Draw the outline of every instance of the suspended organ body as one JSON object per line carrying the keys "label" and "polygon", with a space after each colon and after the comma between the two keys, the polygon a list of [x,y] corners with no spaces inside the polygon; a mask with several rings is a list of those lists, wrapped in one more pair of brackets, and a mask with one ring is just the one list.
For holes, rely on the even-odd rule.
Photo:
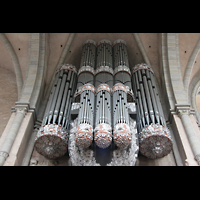
{"label": "suspended organ body", "polygon": [[94,71],[96,52],[96,43],[92,40],[86,40],[83,45],[81,63],[80,68],[78,72],[78,87],[77,91],[75,95],[78,100],[78,95],[80,98],[80,105],[78,117],[78,127],[76,135],[76,143],[79,147],[84,148],[86,148],[90,146],[93,140],[93,125],[94,115],[95,89],[93,85],[94,83]]}
{"label": "suspended organ body", "polygon": [[[131,142],[132,138],[129,125],[128,102],[133,102],[134,97],[131,86],[131,73],[129,67],[127,50],[125,41],[120,39],[115,41],[113,47],[109,40],[102,40],[97,43],[92,40],[86,40],[83,44],[81,62],[78,74],[74,66],[67,64],[58,68],[55,75],[55,79],[46,108],[41,128],[40,128],[35,139],[35,147],[38,152],[46,157],[51,159],[63,156],[67,150],[69,124],[71,107],[74,95],[75,102],[80,102],[78,118],[78,124],[75,138],[77,146],[84,149],[89,147],[92,144],[93,138],[96,145],[101,148],[106,148],[110,146],[113,137],[114,143],[121,149],[128,147]],[[138,64],[133,68],[132,75],[132,82],[135,98],[137,113],[137,127],[139,134],[140,148],[140,152],[147,157],[152,159],[162,157],[168,154],[172,148],[172,140],[169,131],[166,127],[164,116],[156,88],[154,74],[151,68],[145,64]],[[76,84],[77,89],[75,94]]]}
{"label": "suspended organ body", "polygon": [[113,68],[112,59],[112,43],[108,40],[102,40],[98,42],[97,47],[97,61],[95,73],[95,78],[96,98],[96,102],[95,123],[94,137],[95,143],[96,145],[101,148],[105,148],[109,147],[112,141],[112,132],[111,111],[111,89],[113,86]]}
{"label": "suspended organ body", "polygon": [[69,128],[70,114],[74,93],[76,88],[77,76],[77,72],[75,66],[67,64],[64,64],[57,69],[55,76],[55,80],[51,90],[50,96],[48,101],[43,119],[42,126],[39,130],[36,136],[35,141],[35,147],[38,152],[44,156],[51,159],[63,156],[67,150],[68,134],[67,132]]}
{"label": "suspended organ body", "polygon": [[172,139],[169,131],[166,125],[161,105],[156,86],[155,81],[154,73],[152,69],[146,64],[142,63],[137,65],[133,69],[132,80],[134,93],[135,97],[137,114],[137,127],[139,134],[140,152],[147,157],[153,159],[163,157],[168,154],[172,149]]}

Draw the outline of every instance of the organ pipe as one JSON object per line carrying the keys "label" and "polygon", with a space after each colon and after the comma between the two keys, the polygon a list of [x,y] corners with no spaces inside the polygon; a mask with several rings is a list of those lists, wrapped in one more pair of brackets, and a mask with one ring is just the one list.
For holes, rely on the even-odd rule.
{"label": "organ pipe", "polygon": [[109,147],[112,141],[112,132],[111,111],[111,89],[113,86],[113,72],[112,51],[112,43],[108,40],[103,40],[99,41],[97,45],[97,61],[95,73],[95,78],[96,98],[96,102],[95,121],[94,140],[96,145],[101,148],[105,148]]}
{"label": "organ pipe", "polygon": [[93,85],[94,83],[94,69],[96,57],[96,44],[97,43],[92,40],[86,40],[83,44],[81,61],[80,66],[80,68],[78,72],[78,84],[77,93],[75,94],[76,98],[79,94],[80,98],[80,104],[78,118],[78,126],[76,136],[76,144],[81,148],[86,148],[90,146],[93,140],[93,129],[94,113],[95,91],[95,89]]}
{"label": "organ pipe", "polygon": [[44,118],[43,116],[42,126],[39,130],[36,136],[35,141],[35,147],[38,152],[44,156],[51,159],[63,156],[67,152],[68,132],[69,128],[70,116],[71,107],[76,86],[77,78],[77,72],[75,66],[68,64],[64,64],[58,68],[55,75],[55,79],[54,84],[52,87],[45,111]]}
{"label": "organ pipe", "polygon": [[132,138],[130,132],[129,121],[129,117],[127,105],[127,91],[129,91],[133,99],[133,95],[131,85],[131,73],[129,67],[127,51],[126,42],[123,40],[119,39],[114,42],[113,50],[114,62],[114,80],[115,84],[112,89],[113,93],[113,124],[114,128],[113,133],[114,141],[117,146],[121,148],[126,148],[130,143]]}
{"label": "organ pipe", "polygon": [[137,121],[137,127],[139,135],[140,152],[147,157],[153,159],[163,157],[170,153],[172,149],[172,138],[168,129],[165,122],[162,108],[156,87],[154,73],[151,67],[150,67],[144,63],[138,64],[133,67],[132,76],[132,82],[134,93],[136,99]]}

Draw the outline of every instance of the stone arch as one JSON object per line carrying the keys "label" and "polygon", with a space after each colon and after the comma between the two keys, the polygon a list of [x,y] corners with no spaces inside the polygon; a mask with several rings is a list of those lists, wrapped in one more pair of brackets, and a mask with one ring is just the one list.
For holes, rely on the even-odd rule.
{"label": "stone arch", "polygon": [[21,94],[21,92],[23,84],[22,74],[18,58],[14,50],[12,45],[4,33],[0,33],[0,38],[3,42],[8,50],[12,59],[15,71],[16,80],[17,84],[18,94],[18,99],[20,98]]}
{"label": "stone arch", "polygon": [[194,64],[199,52],[200,48],[200,39],[199,39],[194,48],[191,55],[190,56],[190,57],[187,64],[183,79],[184,86],[186,90],[188,89],[189,85],[189,83],[192,71]]}
{"label": "stone arch", "polygon": [[189,102],[194,110],[195,112],[196,118],[199,125],[200,123],[200,114],[197,108],[196,101],[196,96],[198,91],[200,87],[200,71],[192,80],[188,88],[188,92]]}

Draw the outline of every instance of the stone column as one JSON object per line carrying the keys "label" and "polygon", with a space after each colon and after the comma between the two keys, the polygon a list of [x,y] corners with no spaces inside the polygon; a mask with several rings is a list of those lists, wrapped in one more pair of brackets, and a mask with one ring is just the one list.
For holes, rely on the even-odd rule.
{"label": "stone column", "polygon": [[27,108],[25,107],[21,107],[23,108],[16,108],[16,115],[13,124],[12,124],[8,133],[2,146],[0,150],[0,165],[1,167],[4,163],[6,159],[9,155],[11,149],[16,137],[23,120],[25,115],[27,111]]}
{"label": "stone column", "polygon": [[177,113],[181,120],[187,135],[189,141],[193,152],[195,157],[194,157],[198,164],[199,166],[200,164],[200,143],[198,138],[193,127],[190,117],[191,111],[189,106],[185,106],[185,107],[177,105],[176,104]]}

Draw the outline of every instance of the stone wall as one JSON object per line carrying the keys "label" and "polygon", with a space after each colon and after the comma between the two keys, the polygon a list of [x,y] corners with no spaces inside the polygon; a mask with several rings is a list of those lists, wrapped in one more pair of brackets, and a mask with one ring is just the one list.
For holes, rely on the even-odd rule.
{"label": "stone wall", "polygon": [[4,69],[0,67],[0,117],[1,121],[0,126],[0,138],[6,126],[11,115],[11,107],[13,107],[14,106],[16,101],[17,101],[17,88],[15,74],[12,72],[8,70]]}

